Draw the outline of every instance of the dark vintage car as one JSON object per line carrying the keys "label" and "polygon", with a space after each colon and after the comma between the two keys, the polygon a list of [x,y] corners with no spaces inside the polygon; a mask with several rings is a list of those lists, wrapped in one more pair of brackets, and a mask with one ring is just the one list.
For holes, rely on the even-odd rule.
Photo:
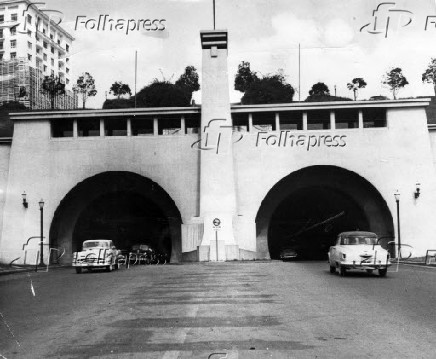
{"label": "dark vintage car", "polygon": [[283,248],[280,252],[280,259],[284,261],[289,260],[296,259],[298,256],[297,250],[293,248]]}

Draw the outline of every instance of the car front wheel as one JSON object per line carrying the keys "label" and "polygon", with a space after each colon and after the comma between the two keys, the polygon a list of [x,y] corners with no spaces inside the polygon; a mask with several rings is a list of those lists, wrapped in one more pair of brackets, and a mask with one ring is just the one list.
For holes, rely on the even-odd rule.
{"label": "car front wheel", "polygon": [[335,266],[331,266],[330,264],[330,273],[334,274],[335,272],[336,274],[336,267]]}
{"label": "car front wheel", "polygon": [[106,269],[107,272],[111,272],[113,269],[113,265],[111,264],[107,266]]}
{"label": "car front wheel", "polygon": [[385,269],[380,269],[378,270],[380,278],[381,277],[385,277],[387,273],[387,268],[383,268]]}
{"label": "car front wheel", "polygon": [[82,272],[82,268],[80,267],[76,267],[75,269],[77,274],[83,273]]}
{"label": "car front wheel", "polygon": [[346,268],[342,266],[340,266],[340,275],[342,276],[346,276]]}

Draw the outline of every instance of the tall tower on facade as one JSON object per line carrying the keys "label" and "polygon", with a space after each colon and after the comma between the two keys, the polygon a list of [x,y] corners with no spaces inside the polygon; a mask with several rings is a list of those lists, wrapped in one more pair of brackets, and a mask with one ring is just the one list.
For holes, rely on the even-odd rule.
{"label": "tall tower on facade", "polygon": [[201,121],[201,164],[200,187],[200,215],[204,221],[204,235],[200,246],[199,257],[200,261],[217,261],[239,259],[239,249],[235,241],[233,227],[233,222],[236,215],[236,206],[235,183],[233,166],[232,143],[232,122],[230,105],[227,62],[228,44],[228,34],[226,30],[201,31],[202,59],[202,98]]}

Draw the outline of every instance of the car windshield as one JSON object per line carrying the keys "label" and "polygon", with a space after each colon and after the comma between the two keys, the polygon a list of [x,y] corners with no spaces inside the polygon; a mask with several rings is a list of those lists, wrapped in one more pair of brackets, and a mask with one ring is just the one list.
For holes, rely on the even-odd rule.
{"label": "car windshield", "polygon": [[97,247],[103,247],[107,248],[109,247],[109,243],[106,241],[88,241],[83,243],[83,248],[85,249]]}
{"label": "car windshield", "polygon": [[376,237],[364,236],[346,236],[348,237],[343,237],[341,241],[341,244],[346,245],[373,245],[377,244],[377,239]]}

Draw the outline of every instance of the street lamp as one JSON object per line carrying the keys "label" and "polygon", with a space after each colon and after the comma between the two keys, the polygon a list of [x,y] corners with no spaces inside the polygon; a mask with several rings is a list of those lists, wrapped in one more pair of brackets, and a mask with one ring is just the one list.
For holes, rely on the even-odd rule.
{"label": "street lamp", "polygon": [[397,206],[397,223],[398,241],[398,256],[401,260],[401,245],[400,226],[400,208],[399,210],[400,194],[398,190],[394,194]]}
{"label": "street lamp", "polygon": [[42,198],[39,202],[40,212],[40,261],[39,266],[44,266],[43,253],[43,212],[44,202]]}

